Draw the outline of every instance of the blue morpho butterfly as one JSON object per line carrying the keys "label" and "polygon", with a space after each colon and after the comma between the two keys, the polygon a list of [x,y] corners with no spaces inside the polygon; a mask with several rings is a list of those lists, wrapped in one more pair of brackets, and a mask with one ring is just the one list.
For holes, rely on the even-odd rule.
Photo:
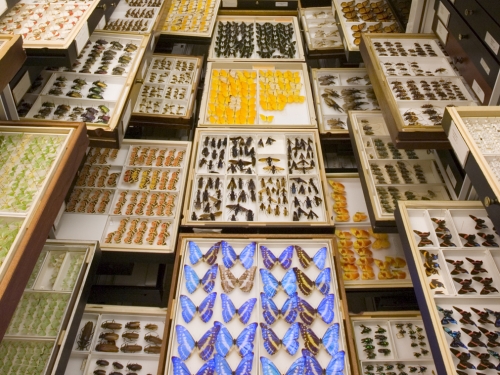
{"label": "blue morpho butterfly", "polygon": [[288,323],[290,324],[294,323],[298,314],[298,306],[299,298],[297,292],[293,293],[285,302],[280,311],[277,307],[273,300],[265,295],[267,294],[261,292],[261,303],[263,312],[262,313],[265,320],[267,324],[272,325],[275,321],[281,317]]}
{"label": "blue morpho butterfly", "polygon": [[298,305],[299,315],[303,322],[307,325],[311,325],[316,317],[317,316],[321,317],[324,322],[328,324],[332,323],[334,316],[334,294],[329,294],[325,296],[316,309],[314,308],[306,301],[304,299],[298,298]]}
{"label": "blue morpho butterfly", "polygon": [[[272,361],[265,357],[260,357],[262,369],[262,375],[282,375],[278,368],[274,365]],[[301,356],[296,360],[292,364],[288,370],[284,375],[302,375],[306,373],[304,373],[305,365],[305,358]]]}
{"label": "blue morpho butterfly", "polygon": [[268,325],[264,323],[260,323],[261,328],[262,332],[263,343],[264,347],[269,354],[274,355],[282,346],[291,355],[295,355],[299,347],[299,331],[300,333],[299,323],[298,322],[292,324],[284,335],[281,341],[274,332]]}
{"label": "blue morpho butterfly", "polygon": [[327,369],[323,369],[318,361],[309,350],[303,348],[302,352],[305,363],[305,374],[312,375],[342,375],[344,368],[344,361],[345,353],[346,352],[342,351],[335,352],[326,368]]}
{"label": "blue morpho butterfly", "polygon": [[200,358],[206,361],[211,357],[215,350],[215,342],[221,326],[213,324],[215,325],[207,331],[197,343],[186,328],[180,325],[176,325],[176,337],[178,345],[178,353],[180,358],[185,361],[190,357],[194,349],[198,348]]}
{"label": "blue morpho butterfly", "polygon": [[254,344],[253,344],[257,328],[257,323],[252,323],[245,328],[238,336],[235,340],[226,327],[222,323],[218,322],[214,322],[214,325],[220,326],[218,335],[215,342],[215,346],[217,353],[225,357],[233,347],[234,344],[237,347],[238,351],[243,358],[248,352],[253,352]]}
{"label": "blue morpho butterfly", "polygon": [[287,271],[280,283],[268,270],[264,269],[260,269],[261,277],[265,294],[270,298],[274,297],[277,292],[279,287],[281,286],[289,296],[296,292],[297,287],[296,282],[296,277],[294,271],[291,269]]}
{"label": "blue morpho butterfly", "polygon": [[184,274],[186,281],[186,288],[190,294],[194,293],[201,284],[206,293],[211,293],[215,285],[215,279],[217,275],[218,265],[214,263],[202,278],[200,279],[196,272],[195,272],[191,266],[187,265],[184,266]]}
{"label": "blue morpho butterfly", "polygon": [[331,270],[329,267],[320,272],[315,281],[312,281],[306,274],[296,267],[294,267],[293,270],[295,274],[297,282],[298,287],[303,294],[307,296],[311,294],[315,287],[324,295],[328,294],[330,290],[331,276]]}
{"label": "blue morpho butterfly", "polygon": [[215,303],[217,292],[212,292],[203,300],[199,306],[197,306],[192,302],[190,298],[184,295],[180,295],[180,301],[182,312],[182,316],[185,322],[188,323],[192,321],[197,312],[199,313],[202,321],[206,323],[210,320],[213,314],[213,308]]}
{"label": "blue morpho butterfly", "polygon": [[270,249],[265,246],[261,245],[260,248],[264,265],[270,271],[277,263],[281,263],[282,268],[287,269],[291,266],[292,262],[293,252],[294,246],[292,245],[283,250],[282,254],[278,258],[272,253]]}
{"label": "blue morpho butterfly", "polygon": [[303,339],[305,348],[307,349],[315,355],[319,353],[320,348],[322,344],[330,355],[333,356],[338,352],[339,344],[338,345],[339,335],[339,325],[340,324],[336,323],[329,327],[324,334],[322,339],[318,338],[318,336],[309,328],[305,325],[298,322],[300,328],[300,332]]}
{"label": "blue morpho butterfly", "polygon": [[298,259],[301,265],[305,269],[309,267],[311,263],[314,263],[319,270],[323,270],[326,264],[327,247],[320,248],[315,255],[311,258],[307,252],[299,246],[295,245],[294,247],[296,251]]}
{"label": "blue morpho butterfly", "polygon": [[223,262],[226,268],[231,268],[235,264],[238,259],[244,267],[245,269],[249,269],[253,264],[256,246],[256,242],[252,242],[243,249],[239,255],[237,255],[234,249],[229,243],[225,241],[221,241],[221,248],[223,256]]}
{"label": "blue morpho butterfly", "polygon": [[221,375],[252,375],[253,360],[254,354],[251,352],[244,356],[237,367],[235,371],[232,370],[227,362],[224,357],[218,354],[214,355],[216,374]]}
{"label": "blue morpho butterfly", "polygon": [[208,265],[213,265],[217,259],[218,253],[221,246],[221,242],[216,243],[203,255],[200,249],[196,243],[192,241],[189,241],[188,244],[189,253],[189,257],[191,264],[196,265],[200,260],[205,261]]}
{"label": "blue morpho butterfly", "polygon": [[[192,374],[187,367],[179,357],[172,356],[173,370],[174,375],[190,375]],[[194,375],[215,375],[215,359],[212,358],[203,365]]]}
{"label": "blue morpho butterfly", "polygon": [[225,323],[230,322],[233,318],[235,314],[239,314],[239,319],[243,324],[247,324],[252,314],[255,305],[257,300],[256,298],[251,298],[241,305],[237,310],[233,303],[225,293],[221,293],[222,307],[222,316]]}

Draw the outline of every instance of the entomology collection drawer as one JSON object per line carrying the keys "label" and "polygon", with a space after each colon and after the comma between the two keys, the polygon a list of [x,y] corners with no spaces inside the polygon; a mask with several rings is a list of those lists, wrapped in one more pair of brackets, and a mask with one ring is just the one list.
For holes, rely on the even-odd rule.
{"label": "entomology collection drawer", "polygon": [[336,11],[335,16],[338,21],[340,31],[345,49],[347,59],[351,62],[361,62],[360,48],[361,38],[362,34],[371,33],[398,33],[404,31],[397,21],[391,8],[386,0],[378,1],[366,1],[356,0],[353,2],[347,2],[340,0],[332,0],[332,6]]}
{"label": "entomology collection drawer", "polygon": [[359,175],[355,173],[326,174],[328,183],[327,202],[333,209],[335,225],[335,240],[334,244],[336,255],[339,261],[345,288],[379,288],[412,287],[411,280],[401,242],[397,234],[375,233],[369,223],[368,210],[365,203],[364,195]]}
{"label": "entomology collection drawer", "polygon": [[257,127],[287,127],[316,128],[317,126],[310,83],[306,64],[294,62],[285,63],[243,62],[208,62],[204,91],[200,109],[199,127],[226,127],[255,125]]}
{"label": "entomology collection drawer", "polygon": [[107,250],[130,251],[144,250],[150,252],[174,252],[186,182],[186,172],[191,150],[191,143],[178,141],[144,141],[126,140],[120,149],[91,148],[80,173],[55,232],[56,238],[84,239],[89,238],[100,241],[102,247]]}
{"label": "entomology collection drawer", "polygon": [[317,57],[328,56],[333,54],[337,55],[344,52],[344,48],[332,8],[333,7],[319,7],[305,8],[301,7],[299,1],[299,15],[305,39],[306,54],[310,57]]}
{"label": "entomology collection drawer", "polygon": [[187,189],[187,196],[184,206],[182,226],[226,226],[230,227],[279,226],[329,227],[332,223],[330,209],[326,206],[324,197],[325,187],[323,160],[317,131],[286,129],[280,131],[260,130],[250,136],[248,130],[238,129],[197,129],[195,136]]}
{"label": "entomology collection drawer", "polygon": [[35,127],[29,126],[24,122],[0,122],[1,145],[0,149],[2,177],[0,181],[1,194],[0,207],[0,226],[2,234],[0,245],[0,304],[4,318],[0,324],[0,338],[4,334],[8,323],[14,312],[16,303],[20,298],[34,266],[57,214],[64,197],[69,189],[88,144],[83,123],[73,123],[56,125],[52,122],[46,122]]}
{"label": "entomology collection drawer", "polygon": [[320,134],[339,135],[348,135],[348,111],[353,110],[378,110],[379,106],[366,69],[358,68],[325,68],[321,69],[311,69],[314,96],[318,120]]}
{"label": "entomology collection drawer", "polygon": [[423,322],[419,312],[405,311],[396,311],[392,312],[368,312],[357,315],[351,315],[351,321],[353,326],[355,346],[361,375],[369,375],[375,371],[384,372],[392,372],[401,374],[408,373],[435,374],[436,370]]}
{"label": "entomology collection drawer", "polygon": [[[96,374],[96,370],[106,374],[114,372],[122,372],[126,373],[135,372],[154,374],[158,371],[160,354],[165,345],[164,338],[164,332],[166,316],[166,309],[149,307],[127,306],[94,305],[88,304],[85,308],[82,317],[76,324],[79,333],[76,338],[71,344],[71,352],[65,373],[69,375],[89,375]],[[91,336],[87,333],[91,331]]]}
{"label": "entomology collection drawer", "polygon": [[397,34],[391,35],[363,34],[360,50],[363,57],[391,137],[397,148],[438,149],[449,148],[449,143],[442,127],[442,117],[446,106],[477,105],[462,79],[448,61],[435,35],[426,34]]}
{"label": "entomology collection drawer", "polygon": [[11,320],[6,318],[7,330],[0,345],[0,351],[3,355],[2,370],[11,374],[37,373],[42,374],[63,373],[77,332],[78,327],[100,258],[100,250],[97,242],[47,240],[38,259],[17,307]]}
{"label": "entomology collection drawer", "polygon": [[35,81],[32,90],[28,90],[18,108],[19,115],[34,122],[41,120],[50,120],[63,122],[70,121],[84,121],[87,126],[92,145],[107,144],[116,147],[120,144],[131,116],[132,106],[128,97],[146,49],[151,48],[148,35],[142,35],[94,32],[86,44],[76,63],[70,68],[59,68],[55,71],[43,71],[39,79]]}
{"label": "entomology collection drawer", "polygon": [[[177,248],[180,260],[179,274],[174,306],[171,312],[169,340],[165,358],[161,360],[167,364],[164,374],[177,373],[181,368],[192,373],[198,371],[201,367],[235,369],[243,364],[250,374],[265,374],[270,370],[284,374],[293,362],[301,363],[303,355],[311,357],[309,365],[357,374],[357,367],[353,366],[351,332],[342,281],[338,274],[331,237],[322,236],[270,235],[243,236],[239,235],[220,236],[216,234],[199,236],[182,234]],[[207,339],[216,335],[218,340],[209,340],[203,351],[195,350],[203,335]],[[300,306],[317,311],[316,317],[300,310]],[[282,305],[282,316],[273,315],[272,309]],[[195,282],[202,276],[203,282]],[[204,306],[193,310],[193,306]]]}
{"label": "entomology collection drawer", "polygon": [[238,61],[242,62],[255,61],[274,61],[278,59],[288,61],[304,61],[305,59],[297,17],[259,16],[218,16],[208,56],[208,61]]}
{"label": "entomology collection drawer", "polygon": [[450,199],[448,191],[437,163],[435,153],[425,150],[397,149],[390,136],[384,117],[380,111],[364,112],[352,111],[349,113],[351,126],[349,130],[356,160],[362,171],[360,177],[371,223],[376,232],[396,232],[396,224],[394,218],[394,213],[397,207],[397,202],[403,200],[415,200],[422,201]]}
{"label": "entomology collection drawer", "polygon": [[497,135],[497,129],[500,123],[500,108],[487,106],[479,108],[469,107],[463,107],[447,108],[443,120],[443,126],[458,159],[461,165],[470,178],[491,219],[498,228],[500,225],[500,213],[498,202],[500,195],[499,185],[500,177],[500,154],[498,149],[499,139]]}
{"label": "entomology collection drawer", "polygon": [[188,124],[192,120],[199,81],[203,63],[203,57],[179,55],[153,54],[149,62],[144,78],[136,83],[132,96],[134,104],[131,120],[131,124]]}
{"label": "entomology collection drawer", "polygon": [[438,374],[447,373],[474,374],[478,368],[486,374],[496,373],[498,351],[496,347],[498,316],[500,278],[498,245],[499,237],[480,202],[463,202],[428,202],[425,206],[420,202],[399,202],[397,221],[422,316]]}

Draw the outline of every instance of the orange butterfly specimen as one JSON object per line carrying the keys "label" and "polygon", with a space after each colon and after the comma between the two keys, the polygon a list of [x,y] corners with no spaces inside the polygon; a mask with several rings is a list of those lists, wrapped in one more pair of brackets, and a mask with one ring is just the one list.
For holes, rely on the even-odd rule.
{"label": "orange butterfly specimen", "polygon": [[350,233],[356,237],[358,239],[368,239],[370,238],[370,234],[367,230],[356,228],[351,228],[350,231]]}
{"label": "orange butterfly specimen", "polygon": [[254,279],[257,267],[253,266],[247,270],[238,278],[233,275],[231,271],[222,265],[220,265],[219,268],[221,276],[221,286],[225,293],[229,293],[239,285],[240,290],[244,292],[249,292],[252,290],[254,283]]}
{"label": "orange butterfly specimen", "polygon": [[329,267],[320,272],[315,281],[311,280],[306,274],[296,267],[294,267],[293,270],[295,274],[297,280],[297,284],[301,292],[305,295],[309,296],[316,287],[323,295],[328,294],[330,290],[331,274],[331,270]]}

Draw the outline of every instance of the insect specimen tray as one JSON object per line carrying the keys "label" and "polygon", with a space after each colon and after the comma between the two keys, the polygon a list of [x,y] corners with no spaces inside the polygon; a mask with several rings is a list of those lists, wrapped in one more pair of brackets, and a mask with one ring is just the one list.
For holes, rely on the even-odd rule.
{"label": "insect specimen tray", "polygon": [[499,310],[500,302],[500,267],[499,237],[480,202],[428,202],[424,205],[420,202],[401,202],[396,217],[398,226],[420,308],[438,373],[443,374],[476,374],[476,369],[485,374],[496,374],[499,354],[497,339],[500,314]]}
{"label": "insect specimen tray", "polygon": [[371,80],[391,137],[397,148],[438,149],[448,149],[450,145],[442,126],[443,113],[447,106],[475,106],[476,102],[464,80],[449,63],[435,35],[431,34],[362,34],[360,50]]}
{"label": "insect specimen tray", "polygon": [[2,369],[9,374],[18,374],[35,373],[39,374],[64,373],[74,340],[78,337],[78,328],[99,262],[101,253],[97,242],[83,241],[68,241],[48,240],[38,258],[20,301],[11,320],[4,318],[7,330],[0,345],[0,351],[3,355]]}
{"label": "insect specimen tray", "polygon": [[55,220],[60,207],[84,156],[88,143],[83,123],[56,124],[52,122],[41,123],[37,126],[29,126],[24,122],[0,122],[0,135],[2,139],[0,153],[2,169],[0,211],[0,229],[2,233],[0,245],[0,306],[4,317],[0,326],[0,338],[5,331],[8,322],[14,311],[16,303],[20,298],[37,259]]}
{"label": "insect specimen tray", "polygon": [[397,232],[394,217],[394,212],[397,207],[397,201],[404,200],[417,200],[422,201],[450,199],[443,176],[445,175],[438,167],[436,154],[425,150],[400,150],[396,148],[389,135],[385,119],[380,111],[369,111],[365,112],[351,111],[349,115],[351,125],[349,129],[355,157],[361,170],[360,177],[371,223],[376,232]]}
{"label": "insect specimen tray", "polygon": [[[334,258],[331,237],[317,235],[291,236],[269,235],[231,235],[222,237],[218,234],[191,235],[182,233],[178,242],[179,274],[175,291],[175,303],[170,316],[170,330],[166,356],[161,360],[166,364],[165,375],[176,373],[180,367],[187,367],[192,374],[204,366],[224,368],[223,374],[230,374],[241,362],[245,362],[250,374],[271,374],[268,364],[264,370],[261,365],[270,360],[280,373],[285,373],[292,363],[306,353],[302,349],[309,349],[320,367],[325,368],[329,365],[344,373],[357,374],[351,355],[353,348],[344,291]],[[282,316],[272,314],[270,306],[282,306],[288,301],[287,305],[312,306],[318,312],[311,315],[294,313],[282,307]],[[218,335],[212,343],[203,346],[200,352],[189,344],[188,334],[199,343],[205,332],[212,329],[218,330]],[[313,284],[322,278],[319,274],[326,275],[325,290],[319,286],[303,290],[304,275]],[[199,289],[193,283],[198,276],[203,278]],[[309,343],[309,334],[314,335],[317,344]],[[290,279],[295,274],[302,275],[296,283]],[[287,291],[279,290],[278,279]],[[319,344],[319,337],[323,337],[323,345]],[[231,336],[231,342],[224,341]]]}
{"label": "insect specimen tray", "polygon": [[178,141],[146,141],[126,140],[120,149],[91,148],[77,180],[55,232],[56,238],[84,239],[88,238],[100,241],[102,247],[107,250],[128,251],[145,250],[151,252],[173,252],[182,208],[187,173],[186,168],[190,157],[191,143]]}
{"label": "insect specimen tray", "polygon": [[317,125],[307,67],[305,63],[289,62],[285,63],[277,62],[240,62],[236,63],[228,62],[208,62],[204,91],[200,108],[199,127],[237,127],[252,125],[265,128],[280,127],[316,128]]}
{"label": "insect specimen tray", "polygon": [[148,61],[145,77],[141,81],[137,82],[132,93],[134,107],[130,122],[136,125],[145,124],[189,124],[192,120],[198,86],[202,68],[203,58],[194,56],[163,54],[154,54]]}
{"label": "insect specimen tray", "polygon": [[297,17],[277,16],[218,16],[208,56],[208,61],[274,61],[278,59],[286,61],[304,61],[305,59]]}
{"label": "insect specimen tray", "polygon": [[500,195],[500,158],[498,128],[500,121],[500,107],[485,106],[483,107],[463,107],[447,108],[443,118],[443,127],[457,156],[460,163],[469,177],[495,226],[500,228],[500,211],[498,203]]}
{"label": "insect specimen tray", "polygon": [[98,369],[104,374],[110,374],[114,371],[128,373],[132,371],[147,374],[158,374],[160,353],[166,345],[164,338],[164,329],[168,311],[164,308],[131,306],[123,306],[99,305],[87,304],[83,315],[77,325],[79,334],[87,326],[91,326],[94,331],[89,340],[83,341],[78,337],[72,343],[70,357],[64,374],[73,375],[94,375]]}
{"label": "insect specimen tray", "polygon": [[26,59],[26,54],[22,47],[22,37],[18,35],[0,35],[0,70],[2,74],[0,78],[0,89],[3,90],[8,83],[12,80],[23,64]]}
{"label": "insect specimen tray", "polygon": [[237,227],[288,227],[327,228],[332,225],[330,210],[325,203],[324,194],[326,190],[322,155],[317,131],[285,129],[278,132],[270,130],[260,130],[256,133],[241,129],[197,129],[195,136],[187,189],[187,198],[184,203],[182,226]]}
{"label": "insect specimen tray", "polygon": [[338,29],[334,14],[331,7],[324,7],[302,8],[299,1],[299,11],[301,23],[305,38],[306,53],[310,57],[325,57],[334,54],[344,54],[344,47]]}

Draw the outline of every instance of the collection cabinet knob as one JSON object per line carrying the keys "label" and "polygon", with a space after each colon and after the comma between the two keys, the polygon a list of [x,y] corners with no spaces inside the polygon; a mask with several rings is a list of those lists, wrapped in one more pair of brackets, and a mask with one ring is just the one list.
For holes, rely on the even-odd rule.
{"label": "collection cabinet knob", "polygon": [[483,201],[485,207],[488,207],[494,204],[498,204],[500,202],[495,198],[491,198],[487,196],[486,196]]}
{"label": "collection cabinet knob", "polygon": [[459,33],[458,36],[458,38],[459,40],[468,39],[468,34],[463,34]]}
{"label": "collection cabinet knob", "polygon": [[465,9],[464,14],[467,16],[473,15],[474,11],[470,9]]}
{"label": "collection cabinet knob", "polygon": [[107,7],[107,5],[105,4],[103,4],[98,6],[95,8],[102,9],[105,11],[106,11]]}

